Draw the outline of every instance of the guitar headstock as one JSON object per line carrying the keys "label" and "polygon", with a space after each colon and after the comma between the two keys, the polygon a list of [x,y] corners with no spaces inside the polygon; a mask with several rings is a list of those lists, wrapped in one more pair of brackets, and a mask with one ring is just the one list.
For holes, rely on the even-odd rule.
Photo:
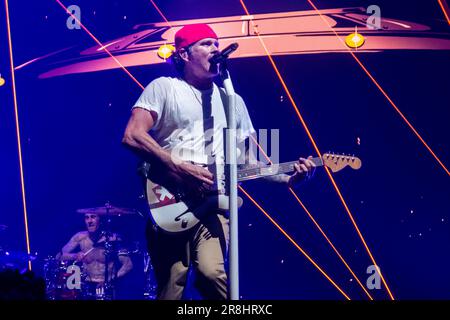
{"label": "guitar headstock", "polygon": [[349,166],[353,169],[356,170],[360,169],[361,165],[362,165],[361,160],[357,157],[346,155],[342,155],[330,153],[326,153],[322,155],[322,158],[323,164],[332,170],[332,172],[337,172],[341,170],[347,166]]}

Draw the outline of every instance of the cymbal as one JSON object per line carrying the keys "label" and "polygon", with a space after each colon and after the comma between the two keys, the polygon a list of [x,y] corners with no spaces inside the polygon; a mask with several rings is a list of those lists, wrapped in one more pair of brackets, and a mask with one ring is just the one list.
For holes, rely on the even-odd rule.
{"label": "cymbal", "polygon": [[6,250],[8,251],[0,251],[0,264],[5,264],[12,263],[10,264],[29,262],[27,261],[32,261],[36,260],[37,256],[38,255],[32,254],[27,254],[26,252],[16,251],[12,251]]}
{"label": "cymbal", "polygon": [[113,215],[117,216],[124,215],[136,214],[137,213],[135,209],[122,208],[109,205],[110,206],[99,207],[89,208],[79,209],[76,211],[77,213],[86,214],[109,215]]}

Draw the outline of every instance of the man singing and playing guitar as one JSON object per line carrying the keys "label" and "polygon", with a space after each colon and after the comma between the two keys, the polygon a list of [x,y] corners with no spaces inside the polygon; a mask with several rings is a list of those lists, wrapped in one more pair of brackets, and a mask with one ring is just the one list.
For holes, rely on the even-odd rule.
{"label": "man singing and playing guitar", "polygon": [[[229,239],[229,222],[226,209],[221,208],[221,197],[209,197],[214,193],[223,195],[224,185],[223,173],[224,155],[224,143],[223,132],[227,125],[225,110],[224,90],[212,82],[219,72],[218,65],[209,60],[219,53],[217,35],[207,24],[186,25],[175,34],[175,53],[173,59],[180,78],[161,77],[153,80],[145,89],[133,107],[122,142],[150,165],[147,175],[146,191],[153,219],[148,223],[147,234],[148,246],[158,285],[158,299],[181,300],[185,288],[189,265],[191,261],[196,270],[196,287],[204,299],[228,299],[227,277],[225,265]],[[293,175],[267,175],[267,179],[283,184],[292,185],[313,175],[316,164],[310,158],[301,158],[290,166]],[[237,124],[237,138],[239,146],[255,132],[244,101],[237,95],[236,102]]]}

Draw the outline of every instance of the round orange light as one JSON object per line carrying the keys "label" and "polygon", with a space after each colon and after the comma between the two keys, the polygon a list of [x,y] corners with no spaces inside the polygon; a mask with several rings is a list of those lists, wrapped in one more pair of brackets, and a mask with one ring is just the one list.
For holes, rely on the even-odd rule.
{"label": "round orange light", "polygon": [[364,43],[365,42],[365,38],[360,34],[356,32],[351,34],[350,34],[346,37],[345,41],[348,47],[349,46],[351,48],[357,48],[361,47]]}
{"label": "round orange light", "polygon": [[175,47],[174,46],[169,44],[170,45],[165,44],[160,47],[157,52],[158,56],[162,59],[166,59],[170,57],[174,52],[175,51]]}

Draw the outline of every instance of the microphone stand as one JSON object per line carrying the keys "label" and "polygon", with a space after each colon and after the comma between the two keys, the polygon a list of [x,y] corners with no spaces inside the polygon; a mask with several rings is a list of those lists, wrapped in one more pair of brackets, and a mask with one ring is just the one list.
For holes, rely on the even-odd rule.
{"label": "microphone stand", "polygon": [[226,93],[228,100],[228,112],[225,112],[227,116],[227,121],[228,127],[226,131],[226,143],[225,150],[226,168],[225,172],[228,183],[230,222],[229,266],[230,300],[239,300],[239,270],[238,237],[238,218],[237,185],[237,157],[236,124],[236,97],[233,85],[227,67],[225,58],[220,64],[220,74]]}

